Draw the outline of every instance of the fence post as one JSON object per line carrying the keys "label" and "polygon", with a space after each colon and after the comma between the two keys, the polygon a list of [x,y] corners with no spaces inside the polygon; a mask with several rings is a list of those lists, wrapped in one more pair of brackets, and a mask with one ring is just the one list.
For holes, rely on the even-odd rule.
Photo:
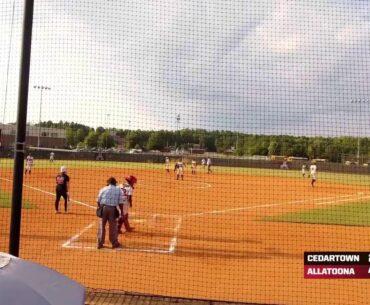
{"label": "fence post", "polygon": [[34,0],[25,0],[23,25],[22,44],[20,79],[18,99],[18,107],[16,129],[16,140],[14,156],[13,182],[12,203],[10,228],[9,253],[15,256],[19,256],[20,234],[22,202],[23,181],[23,177],[25,146],[28,98],[29,76],[30,66],[33,14]]}

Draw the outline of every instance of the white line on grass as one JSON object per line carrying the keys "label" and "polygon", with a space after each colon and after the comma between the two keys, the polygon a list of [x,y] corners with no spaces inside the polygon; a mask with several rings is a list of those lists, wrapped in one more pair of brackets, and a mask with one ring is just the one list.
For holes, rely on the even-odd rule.
{"label": "white line on grass", "polygon": [[[24,184],[23,185],[24,187],[40,192],[45,194],[55,196],[55,193],[50,192],[39,188],[34,187]],[[77,200],[71,199],[69,201],[73,202],[80,205],[93,209],[96,209],[96,206],[92,206],[83,202]],[[12,180],[5,178],[1,178],[0,176],[0,179],[5,181],[12,182]]]}
{"label": "white line on grass", "polygon": [[[182,215],[182,217],[189,217],[209,215],[216,214],[223,214],[231,212],[251,210],[252,209],[268,208],[271,207],[284,205],[289,204],[310,203],[313,201],[320,201],[328,199],[333,199],[329,201],[314,203],[315,205],[329,204],[356,200],[363,199],[369,199],[370,196],[360,196],[358,193],[350,195],[344,195],[333,197],[326,197],[314,199],[301,200],[271,204],[256,205],[252,206],[244,207],[233,208],[222,210],[215,210],[209,211]],[[348,198],[349,199],[337,199],[340,198]]]}

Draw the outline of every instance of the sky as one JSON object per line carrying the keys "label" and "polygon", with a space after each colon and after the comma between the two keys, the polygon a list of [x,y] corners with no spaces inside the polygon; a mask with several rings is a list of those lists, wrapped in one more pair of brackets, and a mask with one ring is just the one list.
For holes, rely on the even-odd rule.
{"label": "sky", "polygon": [[[44,0],[35,2],[28,112],[28,122],[36,123],[40,120],[72,121],[95,127],[122,128],[151,130],[185,128],[202,128],[210,130],[230,130],[256,134],[275,134],[339,136],[343,135],[370,136],[370,2],[362,0],[275,0],[227,0],[140,0],[95,0],[73,1]],[[2,0],[0,6],[0,121],[6,123],[16,121],[23,8],[23,0]],[[52,90],[42,91],[34,88],[35,85],[49,86]]]}

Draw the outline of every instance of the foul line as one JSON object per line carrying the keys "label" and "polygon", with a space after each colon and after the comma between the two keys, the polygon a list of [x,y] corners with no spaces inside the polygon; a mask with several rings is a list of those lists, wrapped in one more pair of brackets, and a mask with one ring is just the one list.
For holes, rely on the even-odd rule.
{"label": "foul line", "polygon": [[[30,186],[25,184],[23,184],[24,187],[40,192],[45,194],[55,196],[55,193],[50,192],[39,188]],[[77,200],[71,199],[68,200],[72,202],[73,202],[82,206],[84,206],[92,209],[96,209],[96,206],[92,206],[83,202]],[[8,182],[12,182],[12,180],[5,178],[0,177],[0,179]]]}
{"label": "foul line", "polygon": [[[360,196],[364,193],[356,193],[358,194],[345,195],[334,197],[326,197],[314,199],[299,200],[295,201],[270,204],[257,205],[245,207],[232,208],[223,210],[215,210],[209,211],[182,215],[182,217],[192,217],[216,214],[223,214],[231,212],[242,211],[254,209],[265,208],[284,205],[289,204],[308,203],[312,203],[312,201],[322,201],[327,199],[331,199],[331,201],[318,202],[313,203],[317,205],[331,204],[341,202],[353,201],[354,200],[370,199],[370,196]],[[348,197],[348,199],[338,199],[341,198],[345,198]]]}

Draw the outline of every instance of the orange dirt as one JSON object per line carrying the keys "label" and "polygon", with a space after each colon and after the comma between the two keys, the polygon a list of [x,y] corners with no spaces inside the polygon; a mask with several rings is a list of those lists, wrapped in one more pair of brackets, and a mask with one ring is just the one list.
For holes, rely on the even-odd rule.
{"label": "orange dirt", "polygon": [[[299,172],[296,179],[239,175],[233,173],[221,174],[216,173],[209,175],[200,169],[195,177],[187,171],[184,182],[175,180],[173,174],[155,170],[136,169],[129,172],[115,169],[70,169],[71,183],[72,212],[67,214],[54,214],[54,182],[55,172],[47,169],[35,169],[31,176],[25,176],[24,198],[36,204],[38,209],[22,210],[22,235],[20,256],[46,265],[67,275],[89,287],[122,290],[172,296],[274,304],[367,304],[370,297],[369,280],[304,280],[303,275],[303,251],[370,251],[370,229],[365,227],[318,225],[264,222],[260,217],[357,201],[370,194],[367,189],[353,186],[323,183],[318,180],[317,187],[311,188],[309,179],[299,178]],[[131,221],[136,228],[136,233],[120,235],[120,239],[125,246],[125,250],[95,249],[96,222],[95,209],[97,193],[110,175],[120,178],[127,174],[134,174],[139,181],[135,190]],[[0,251],[6,252],[8,247],[9,209],[0,209]],[[3,190],[11,190],[11,172],[2,171],[0,185]]]}

